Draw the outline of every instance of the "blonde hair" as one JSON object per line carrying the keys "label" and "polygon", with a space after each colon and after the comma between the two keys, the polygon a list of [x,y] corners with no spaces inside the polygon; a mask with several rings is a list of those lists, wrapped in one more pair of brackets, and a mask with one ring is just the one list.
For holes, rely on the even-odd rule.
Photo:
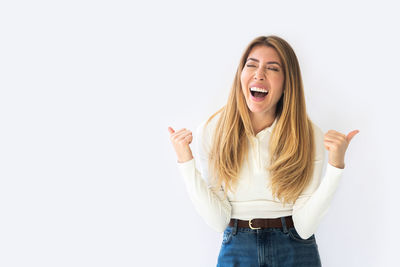
{"label": "blonde hair", "polygon": [[280,57],[284,74],[284,85],[285,92],[277,103],[276,110],[277,121],[268,144],[270,157],[269,166],[264,166],[270,175],[270,180],[272,195],[284,203],[294,203],[300,194],[311,181],[313,172],[315,149],[313,128],[312,123],[307,114],[302,81],[299,64],[296,56],[290,45],[280,37],[272,35],[258,37],[251,41],[245,49],[236,72],[226,105],[216,112],[206,121],[206,126],[218,113],[220,115],[213,133],[213,139],[209,154],[210,177],[213,190],[223,190],[221,184],[225,185],[224,199],[227,195],[227,190],[232,192],[237,190],[238,176],[244,159],[247,159],[250,137],[256,136],[252,126],[248,108],[242,91],[240,77],[248,56],[252,48],[258,45],[262,45],[274,48]]}

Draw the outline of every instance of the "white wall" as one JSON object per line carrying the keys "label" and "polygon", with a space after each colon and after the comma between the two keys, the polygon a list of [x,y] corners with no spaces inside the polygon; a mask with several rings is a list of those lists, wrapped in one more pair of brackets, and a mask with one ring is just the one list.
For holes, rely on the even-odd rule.
{"label": "white wall", "polygon": [[210,1],[206,2],[172,1],[84,1],[2,1],[0,8],[0,266],[215,266],[223,235],[208,227],[194,209],[177,169],[176,156],[169,139],[168,127],[193,129],[225,103],[240,56],[248,42],[257,36],[275,34],[284,38],[293,46],[301,65],[309,116],[326,132],[331,128],[346,134],[355,129],[361,130],[352,140],[345,157],[346,170],[330,209],[320,226],[316,236],[324,266],[394,266],[397,261],[399,175],[397,171],[399,143],[398,133],[399,95],[398,68],[400,39],[395,26],[398,22],[396,5],[390,1],[371,2],[359,1]]}

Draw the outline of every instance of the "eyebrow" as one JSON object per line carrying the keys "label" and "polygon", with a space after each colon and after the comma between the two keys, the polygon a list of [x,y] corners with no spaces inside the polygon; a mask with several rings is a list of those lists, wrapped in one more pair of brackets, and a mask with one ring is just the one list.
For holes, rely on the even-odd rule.
{"label": "eyebrow", "polygon": [[[266,63],[269,64],[276,64],[280,66],[281,66],[278,62],[274,61],[270,61]],[[246,61],[252,60],[258,62],[260,61],[254,58],[249,58],[245,61],[248,62]]]}

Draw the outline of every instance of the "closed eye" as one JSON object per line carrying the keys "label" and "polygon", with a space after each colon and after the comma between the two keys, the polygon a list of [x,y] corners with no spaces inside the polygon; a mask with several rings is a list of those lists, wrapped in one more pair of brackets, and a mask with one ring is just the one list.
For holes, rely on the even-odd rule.
{"label": "closed eye", "polygon": [[[267,68],[274,71],[279,71],[277,68],[269,67]],[[250,67],[257,67],[254,65],[250,65],[248,64],[245,66]]]}

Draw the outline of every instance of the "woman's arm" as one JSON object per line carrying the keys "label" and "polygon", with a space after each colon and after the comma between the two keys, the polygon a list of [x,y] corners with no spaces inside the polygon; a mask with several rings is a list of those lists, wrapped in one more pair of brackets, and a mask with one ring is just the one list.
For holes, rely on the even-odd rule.
{"label": "woman's arm", "polygon": [[341,180],[344,169],[338,168],[328,163],[326,169],[324,177],[321,183],[321,177],[324,161],[325,163],[324,134],[317,126],[314,126],[315,132],[314,130],[316,145],[316,157],[314,161],[315,166],[314,167],[313,177],[310,184],[299,197],[294,204],[292,216],[296,230],[303,239],[306,239],[313,235],[319,226],[320,222],[327,212],[333,197]]}
{"label": "woman's arm", "polygon": [[[204,122],[196,129],[195,144],[197,149],[198,155],[191,160],[181,163],[177,162],[179,170],[184,181],[190,198],[198,213],[210,227],[219,232],[223,232],[229,223],[231,216],[231,205],[228,199],[224,199],[224,191],[220,190],[217,194],[211,189],[211,185],[208,184],[208,152],[210,141],[210,134],[203,132],[204,126],[203,128]],[[201,174],[197,169],[195,165],[195,158],[201,170]]]}

